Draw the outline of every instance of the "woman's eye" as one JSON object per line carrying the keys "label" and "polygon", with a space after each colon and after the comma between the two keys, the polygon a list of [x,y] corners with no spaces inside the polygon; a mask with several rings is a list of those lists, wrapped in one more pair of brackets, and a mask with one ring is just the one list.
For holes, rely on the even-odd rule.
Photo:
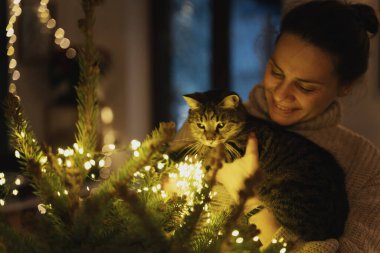
{"label": "woman's eye", "polygon": [[308,87],[303,85],[299,83],[296,84],[297,86],[301,91],[302,92],[306,93],[310,93],[315,91],[315,88]]}
{"label": "woman's eye", "polygon": [[205,126],[201,123],[197,123],[197,126],[201,129],[205,129]]}
{"label": "woman's eye", "polygon": [[218,123],[217,125],[217,129],[220,129],[224,127],[226,125],[223,123]]}
{"label": "woman's eye", "polygon": [[284,75],[283,74],[272,69],[271,72],[272,76],[277,77],[275,78],[280,78],[280,79],[284,78]]}

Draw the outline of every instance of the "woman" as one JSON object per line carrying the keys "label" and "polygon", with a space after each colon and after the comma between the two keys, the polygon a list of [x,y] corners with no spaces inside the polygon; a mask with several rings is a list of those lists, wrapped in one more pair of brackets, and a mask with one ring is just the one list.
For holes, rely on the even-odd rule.
{"label": "woman", "polygon": [[[262,84],[254,87],[246,104],[246,108],[252,115],[272,121],[304,136],[321,146],[333,154],[346,172],[346,187],[349,199],[350,211],[344,234],[339,240],[339,252],[380,252],[380,151],[368,141],[340,124],[340,107],[337,99],[349,94],[355,82],[366,72],[368,64],[370,36],[377,33],[379,23],[372,8],[361,4],[348,4],[337,1],[315,1],[295,7],[284,16],[274,52],[268,62]],[[245,166],[228,165],[219,172],[218,179],[232,195],[237,196],[237,191],[243,187],[244,178],[252,174],[257,167],[255,162],[257,154],[256,143],[253,138],[248,144],[246,156],[236,162]],[[273,221],[269,233],[275,235],[278,225]],[[305,250],[300,252],[326,252],[322,250]],[[236,180],[231,182],[231,170]],[[237,169],[241,172],[238,176]]]}

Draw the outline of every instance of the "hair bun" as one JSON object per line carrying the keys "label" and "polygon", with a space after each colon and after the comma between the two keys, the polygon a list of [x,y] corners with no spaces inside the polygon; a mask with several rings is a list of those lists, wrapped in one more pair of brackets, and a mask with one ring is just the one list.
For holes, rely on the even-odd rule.
{"label": "hair bun", "polygon": [[363,4],[353,4],[350,6],[353,12],[356,17],[358,22],[362,25],[365,30],[370,33],[375,35],[378,31],[379,22],[377,18],[376,14],[373,8],[367,5]]}

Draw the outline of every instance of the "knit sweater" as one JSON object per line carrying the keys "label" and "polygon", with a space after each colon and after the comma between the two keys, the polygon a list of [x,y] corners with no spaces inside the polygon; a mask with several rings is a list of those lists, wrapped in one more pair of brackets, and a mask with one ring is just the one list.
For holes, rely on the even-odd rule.
{"label": "knit sweater", "polygon": [[[332,153],[344,169],[346,176],[346,188],[349,200],[350,210],[348,218],[343,236],[339,240],[339,252],[344,253],[369,252],[380,252],[380,151],[366,139],[346,128],[340,124],[341,116],[341,110],[338,100],[329,106],[326,111],[313,119],[290,126],[288,130],[296,132],[304,136]],[[249,99],[245,104],[249,113],[260,118],[270,120],[268,112],[263,87],[257,84],[250,93]],[[333,252],[336,246],[334,242],[328,250],[322,248],[333,241],[327,240],[319,250],[313,250],[318,247],[318,242],[306,243],[300,251],[296,250],[294,252]]]}

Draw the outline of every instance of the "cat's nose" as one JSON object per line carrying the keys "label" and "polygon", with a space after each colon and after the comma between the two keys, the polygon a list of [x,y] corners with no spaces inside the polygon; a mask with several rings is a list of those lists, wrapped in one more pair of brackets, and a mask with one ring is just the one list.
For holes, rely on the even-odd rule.
{"label": "cat's nose", "polygon": [[215,133],[206,133],[206,140],[212,140],[212,141],[216,139],[216,137]]}

